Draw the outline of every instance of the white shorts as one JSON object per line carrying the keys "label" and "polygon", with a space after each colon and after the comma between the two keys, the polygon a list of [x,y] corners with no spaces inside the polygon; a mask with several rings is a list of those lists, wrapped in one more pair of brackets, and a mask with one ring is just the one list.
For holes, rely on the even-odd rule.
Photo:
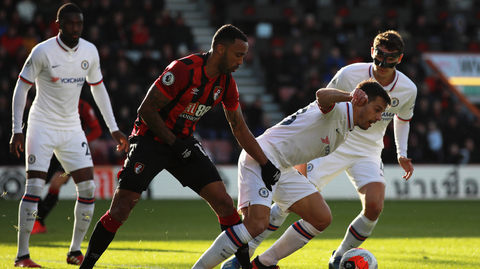
{"label": "white shorts", "polygon": [[385,186],[384,167],[380,156],[353,156],[336,151],[325,157],[318,158],[311,161],[307,164],[307,174],[308,178],[317,188],[320,191],[331,181],[344,171],[356,189],[357,191],[368,183],[377,182],[382,182]]}
{"label": "white shorts", "polygon": [[239,195],[237,208],[240,210],[245,207],[258,204],[270,207],[273,201],[278,204],[283,211],[288,212],[291,205],[303,198],[318,191],[313,185],[300,173],[293,167],[280,167],[273,158],[266,153],[267,157],[280,169],[281,173],[280,179],[272,188],[272,193],[266,188],[261,176],[261,169],[258,163],[243,150],[239,158],[238,166],[239,172],[238,179]]}
{"label": "white shorts", "polygon": [[26,140],[26,171],[38,171],[47,172],[49,167],[51,159],[54,153],[67,173],[83,168],[89,167],[93,167],[93,164],[90,151],[86,137],[83,130],[63,130],[51,129],[38,125],[29,125],[27,129]]}

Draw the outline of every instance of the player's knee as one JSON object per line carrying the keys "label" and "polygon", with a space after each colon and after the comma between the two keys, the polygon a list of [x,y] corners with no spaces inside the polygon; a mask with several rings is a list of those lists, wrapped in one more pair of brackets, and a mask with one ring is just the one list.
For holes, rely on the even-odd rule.
{"label": "player's knee", "polygon": [[219,216],[228,216],[232,214],[237,211],[236,210],[234,206],[232,198],[227,194],[227,195],[220,196],[213,204],[211,204],[212,207]]}
{"label": "player's knee", "polygon": [[265,231],[268,227],[269,223],[268,221],[262,221],[259,220],[255,221],[245,222],[245,225],[248,231],[253,238],[257,237],[259,235]]}
{"label": "player's knee", "polygon": [[331,223],[333,219],[333,218],[330,212],[328,213],[330,214],[324,214],[320,215],[316,218],[313,220],[308,222],[317,230],[320,231],[324,231]]}
{"label": "player's knee", "polygon": [[26,180],[26,184],[25,193],[28,194],[36,196],[40,196],[42,192],[45,182],[45,180],[38,178],[29,178]]}
{"label": "player's knee", "polygon": [[78,197],[82,197],[89,198],[94,197],[95,189],[95,184],[93,180],[88,180],[78,183],[76,183],[76,187],[77,195]]}
{"label": "player's knee", "polygon": [[366,217],[372,221],[378,219],[378,218],[383,210],[383,202],[379,202],[373,201],[374,202],[370,202],[366,203],[365,214]]}

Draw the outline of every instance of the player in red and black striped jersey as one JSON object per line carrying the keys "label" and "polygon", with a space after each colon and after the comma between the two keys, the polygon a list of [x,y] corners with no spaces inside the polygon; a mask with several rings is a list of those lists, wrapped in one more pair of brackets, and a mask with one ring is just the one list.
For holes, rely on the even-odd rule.
{"label": "player in red and black striped jersey", "polygon": [[[215,105],[222,103],[233,133],[239,143],[258,163],[262,168],[262,177],[268,189],[278,181],[280,172],[268,159],[245,123],[239,103],[239,95],[236,83],[231,74],[243,63],[243,59],[248,51],[247,37],[237,28],[231,25],[224,25],[214,34],[211,50],[206,53],[192,55],[172,62],[150,88],[138,111],[138,115],[130,139],[130,151],[119,175],[119,183],[110,208],[97,224],[92,234],[85,258],[80,268],[92,268],[113,239],[117,230],[127,219],[131,211],[154,177],[165,168],[184,186],[188,186],[206,200],[216,213],[223,230],[242,222],[216,168],[198,141],[192,135],[198,120]],[[250,266],[247,248],[244,256],[238,255],[240,260],[246,258],[244,269]]]}

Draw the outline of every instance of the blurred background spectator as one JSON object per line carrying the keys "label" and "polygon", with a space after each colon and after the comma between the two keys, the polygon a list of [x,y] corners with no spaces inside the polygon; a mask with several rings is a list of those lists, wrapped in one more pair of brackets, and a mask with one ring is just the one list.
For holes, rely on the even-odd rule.
{"label": "blurred background spectator", "polygon": [[[417,85],[418,91],[414,117],[411,122],[408,154],[415,163],[452,163],[459,164],[480,163],[480,120],[467,109],[431,69],[421,59],[422,53],[430,51],[458,52],[463,51],[480,52],[480,1],[461,1],[421,0],[407,1],[257,0],[189,0],[198,3],[208,14],[210,26],[215,29],[226,23],[232,23],[244,31],[249,37],[250,51],[244,62],[244,66],[255,67],[267,93],[271,94],[285,116],[295,112],[315,99],[315,90],[325,87],[339,69],[346,65],[358,62],[371,62],[370,50],[373,38],[381,31],[392,29],[401,32],[406,44],[403,61],[396,68],[407,75]],[[193,53],[202,52],[194,34],[195,26],[185,22],[190,13],[167,10],[168,4],[174,0],[80,0],[75,2],[84,11],[84,30],[82,37],[96,45],[100,53],[102,71],[119,127],[126,135],[131,132],[137,109],[150,86],[172,60]],[[30,51],[37,43],[56,35],[58,31],[55,26],[56,11],[66,0],[3,0],[0,5],[0,165],[23,164],[25,159],[17,159],[8,153],[8,145],[11,134],[11,101],[17,77]],[[232,136],[222,108],[218,106],[213,108],[198,125],[197,136],[217,164],[236,164],[240,148]],[[244,115],[251,130],[257,136],[271,125],[262,97],[247,102],[241,100]],[[103,130],[104,136],[91,145],[95,164],[121,164],[124,157],[114,151],[114,143],[107,130]],[[385,163],[396,163],[396,152],[391,125],[384,136],[385,149],[382,156]],[[24,122],[35,93],[35,86],[29,92]],[[94,104],[89,88],[85,86],[81,97]],[[242,84],[238,82],[242,99]]]}

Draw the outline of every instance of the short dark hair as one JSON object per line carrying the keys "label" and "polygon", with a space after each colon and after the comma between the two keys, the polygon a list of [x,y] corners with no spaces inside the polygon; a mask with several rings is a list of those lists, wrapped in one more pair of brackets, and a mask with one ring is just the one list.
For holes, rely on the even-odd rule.
{"label": "short dark hair", "polygon": [[246,42],[248,41],[247,36],[239,29],[237,27],[230,24],[226,24],[219,28],[213,37],[212,48],[216,47],[219,43],[225,46],[235,43],[236,39],[239,39]]}
{"label": "short dark hair", "polygon": [[81,9],[76,5],[72,3],[68,3],[63,5],[59,8],[59,9],[57,13],[57,20],[59,21],[64,18],[66,13],[76,13],[83,14]]}
{"label": "short dark hair", "polygon": [[368,97],[369,101],[369,102],[375,100],[377,96],[378,97],[383,98],[390,107],[391,103],[391,99],[390,96],[386,90],[375,80],[371,78],[363,81],[358,85],[358,89],[359,88],[365,92]]}
{"label": "short dark hair", "polygon": [[376,36],[374,40],[373,47],[376,48],[383,45],[387,50],[392,51],[397,51],[401,53],[399,54],[403,54],[404,47],[404,43],[402,38],[400,34],[396,31],[392,30],[389,30],[382,33],[380,33]]}

